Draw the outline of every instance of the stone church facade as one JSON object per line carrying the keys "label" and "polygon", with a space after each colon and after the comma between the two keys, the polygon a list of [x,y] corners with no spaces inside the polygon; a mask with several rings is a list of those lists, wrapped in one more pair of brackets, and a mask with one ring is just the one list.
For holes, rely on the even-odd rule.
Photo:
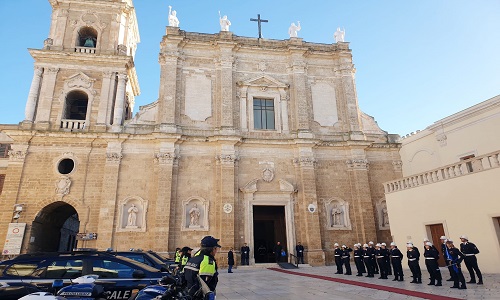
{"label": "stone church facade", "polygon": [[360,110],[357,99],[352,55],[348,43],[321,44],[306,42],[299,38],[272,40],[236,36],[231,31],[212,34],[186,32],[177,27],[167,27],[161,42],[159,60],[161,75],[158,100],[139,109],[133,117],[134,98],[140,91],[134,64],[135,51],[140,38],[132,0],[94,1],[50,0],[53,10],[51,29],[42,49],[29,49],[35,61],[34,76],[27,100],[25,120],[18,125],[1,125],[0,129],[9,140],[8,161],[0,171],[6,176],[0,200],[1,207],[22,207],[22,212],[14,221],[11,209],[0,212],[0,241],[4,240],[10,222],[27,223],[21,252],[65,250],[73,248],[79,232],[78,247],[119,249],[140,248],[172,253],[176,247],[197,246],[204,235],[212,235],[221,239],[222,252],[249,243],[252,263],[259,262],[256,251],[261,246],[268,248],[278,241],[292,254],[298,241],[307,247],[306,260],[313,265],[332,263],[333,242],[349,244],[370,241],[391,241],[382,183],[402,176],[397,138],[380,129],[373,118]]}

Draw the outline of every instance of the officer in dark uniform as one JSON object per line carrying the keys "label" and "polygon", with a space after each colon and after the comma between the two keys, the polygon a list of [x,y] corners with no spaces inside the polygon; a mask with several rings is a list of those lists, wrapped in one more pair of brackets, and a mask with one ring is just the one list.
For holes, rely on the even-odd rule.
{"label": "officer in dark uniform", "polygon": [[390,249],[388,248],[386,243],[381,243],[381,246],[382,248],[387,250],[386,263],[385,261],[386,273],[384,274],[388,275],[392,275],[391,263],[390,254]]}
{"label": "officer in dark uniform", "polygon": [[296,245],[297,263],[301,263],[304,264],[304,246],[300,244],[302,243],[300,242],[299,241],[297,245]]}
{"label": "officer in dark uniform", "polygon": [[361,249],[361,245],[358,243],[354,245],[354,252],[353,250],[354,256],[354,260],[357,271],[357,275],[355,276],[363,276],[363,272],[364,274],[366,271],[364,267],[363,258],[363,250]]}
{"label": "officer in dark uniform", "polygon": [[378,264],[380,275],[379,279],[388,279],[387,274],[387,267],[386,265],[387,257],[389,254],[388,250],[379,243],[377,243],[375,249],[375,256]]}
{"label": "officer in dark uniform", "polygon": [[244,243],[240,250],[241,250],[241,265],[249,265],[249,255],[250,249],[246,243]]}
{"label": "officer in dark uniform", "polygon": [[[201,241],[201,248],[197,255],[189,259],[184,268],[184,274],[187,284],[187,290],[189,295],[196,298],[200,298],[208,292],[203,290],[204,286],[208,288],[211,292],[215,292],[218,281],[218,271],[215,256],[221,246],[218,244],[219,240],[211,236],[205,236]],[[203,282],[203,283],[198,280],[198,274]]]}
{"label": "officer in dark uniform", "polygon": [[369,245],[368,244],[364,244],[362,253],[363,255],[363,260],[365,264],[367,272],[368,273],[366,277],[374,277],[374,270],[373,263],[374,249],[369,247]]}
{"label": "officer in dark uniform", "polygon": [[412,271],[413,280],[410,282],[420,284],[422,283],[421,278],[422,277],[421,270],[419,264],[419,260],[420,254],[418,250],[412,243],[407,243],[407,253],[408,263],[411,273]]}
{"label": "officer in dark uniform", "polygon": [[395,279],[394,277],[393,281],[403,281],[403,274],[402,263],[403,255],[395,243],[396,242],[391,242],[390,247],[391,247],[390,251],[390,255],[391,261],[394,271]]}
{"label": "officer in dark uniform", "polygon": [[181,254],[181,248],[176,248],[175,257],[174,263],[175,262],[179,267],[181,262],[181,260],[180,262]]}
{"label": "officer in dark uniform", "polygon": [[428,271],[430,275],[430,282],[428,285],[442,286],[442,278],[438,263],[439,255],[438,251],[434,248],[432,247],[432,243],[426,241],[424,254],[425,260],[425,264]]}
{"label": "officer in dark uniform", "polygon": [[375,251],[376,249],[374,247],[374,242],[370,241],[368,244],[371,252],[372,252],[372,263],[374,270],[374,274],[379,274],[379,269],[375,255]]}
{"label": "officer in dark uniform", "polygon": [[187,263],[189,259],[190,257],[191,259],[191,253],[193,249],[189,247],[186,246],[181,249],[180,266],[180,270],[182,271],[184,267]]}
{"label": "officer in dark uniform", "polygon": [[350,264],[350,252],[354,251],[353,250],[345,245],[342,245],[342,263],[345,267],[346,270],[345,275],[352,275],[352,272]]}
{"label": "officer in dark uniform", "polygon": [[441,236],[440,239],[442,244],[441,245],[441,252],[445,261],[446,265],[448,268],[450,274],[450,278],[446,280],[449,281],[454,281],[455,271],[454,273],[453,268],[454,267],[450,266],[450,262],[451,258],[450,258],[448,253],[448,249],[446,245],[447,237],[445,236]]}
{"label": "officer in dark uniform", "polygon": [[[455,248],[455,247],[452,240],[448,239],[446,243],[447,245],[449,256],[451,257],[450,264],[452,266],[454,271],[456,275],[454,277],[454,285],[450,288],[467,289],[464,276],[463,275],[460,264],[465,257],[465,256],[459,249]],[[459,287],[459,283],[461,284]]]}
{"label": "officer in dark uniform", "polygon": [[335,242],[334,247],[334,251],[335,263],[337,268],[337,272],[334,274],[343,274],[342,259],[342,255],[343,251],[339,248],[339,244]]}
{"label": "officer in dark uniform", "polygon": [[469,242],[467,236],[463,235],[460,238],[462,243],[460,245],[460,250],[465,256],[464,262],[470,274],[471,280],[467,283],[476,283],[476,280],[474,270],[478,278],[477,284],[483,284],[483,280],[481,272],[478,267],[476,255],[479,251],[475,244]]}

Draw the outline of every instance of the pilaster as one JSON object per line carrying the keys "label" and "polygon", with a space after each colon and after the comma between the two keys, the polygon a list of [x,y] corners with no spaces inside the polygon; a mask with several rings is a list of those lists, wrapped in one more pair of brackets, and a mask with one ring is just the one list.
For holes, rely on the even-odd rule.
{"label": "pilaster", "polygon": [[308,146],[299,147],[298,155],[294,160],[299,182],[299,189],[297,203],[299,220],[296,220],[296,224],[301,224],[302,227],[299,239],[301,241],[306,241],[308,246],[307,259],[308,263],[314,266],[325,265],[325,254],[322,248],[322,242],[321,235],[319,214],[318,210],[312,213],[308,211],[308,206],[312,204],[318,207],[317,198],[316,175],[315,165],[316,161],[312,147]]}
{"label": "pilaster", "polygon": [[296,128],[298,132],[302,131],[309,132],[310,130],[309,118],[310,112],[306,88],[306,63],[303,57],[303,51],[296,50],[292,52],[291,61],[292,81],[291,88],[292,86],[291,93],[292,100],[295,104],[296,124]]}
{"label": "pilaster", "polygon": [[217,111],[220,111],[220,115],[219,119],[221,128],[234,129],[233,104],[233,66],[234,58],[232,54],[233,43],[219,43],[220,51],[219,64],[218,69],[218,77],[220,92],[219,91],[220,98],[220,102],[221,108]]}
{"label": "pilaster", "polygon": [[106,162],[104,167],[104,171],[101,202],[99,213],[99,237],[96,242],[97,249],[115,248],[114,237],[115,219],[117,203],[118,199],[117,198],[119,174],[121,161],[123,157],[122,150],[122,144],[123,140],[118,140],[114,141],[109,141],[106,151]]}
{"label": "pilaster", "polygon": [[123,123],[124,110],[126,98],[126,85],[128,80],[128,76],[124,74],[118,74],[118,81],[114,111],[113,122],[113,131],[117,132],[121,130],[121,127]]}
{"label": "pilaster", "polygon": [[37,123],[36,128],[43,130],[48,130],[50,126],[50,116],[54,94],[54,90],[56,82],[56,79],[59,68],[45,68],[40,92],[37,110],[36,115],[36,119],[35,123]]}

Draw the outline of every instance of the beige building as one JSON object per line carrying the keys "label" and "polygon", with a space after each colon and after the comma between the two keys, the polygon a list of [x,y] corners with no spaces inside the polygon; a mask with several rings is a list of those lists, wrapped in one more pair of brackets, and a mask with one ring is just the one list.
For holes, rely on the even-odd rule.
{"label": "beige building", "polygon": [[0,214],[0,241],[5,240],[9,222],[27,223],[21,252],[72,249],[78,240],[78,247],[127,249],[132,247],[168,252],[185,245],[196,246],[205,234],[220,238],[224,251],[232,247],[239,249],[245,241],[251,248],[250,263],[272,261],[272,247],[279,240],[291,254],[299,240],[307,248],[306,260],[314,266],[333,262],[332,247],[334,242],[350,244],[371,240],[390,241],[390,235],[382,182],[402,177],[398,138],[380,129],[372,117],[362,112],[358,106],[351,50],[348,43],[320,44],[306,42],[299,38],[275,40],[240,37],[227,30],[214,34],[193,33],[169,26],[161,39],[159,59],[161,74],[158,100],[143,107],[132,117],[134,98],[140,91],[134,65],[134,54],[140,37],[132,0],[50,0],[53,10],[51,29],[42,49],[29,49],[35,61],[35,72],[27,100],[25,120],[18,125],[1,125],[3,144],[9,144],[8,158],[0,158],[0,172],[5,178],[0,204],[4,208]]}
{"label": "beige building", "polygon": [[403,245],[408,239],[419,244],[425,236],[438,244],[441,234],[450,237],[458,247],[461,235],[467,235],[471,241],[478,246],[480,253],[477,257],[480,268],[483,272],[500,273],[500,203],[497,196],[500,191],[500,166],[499,162],[500,144],[497,131],[500,126],[500,95],[438,121],[424,130],[408,136],[402,140],[401,157],[403,164],[403,174],[404,178],[384,183],[391,224],[391,231],[396,242]]}

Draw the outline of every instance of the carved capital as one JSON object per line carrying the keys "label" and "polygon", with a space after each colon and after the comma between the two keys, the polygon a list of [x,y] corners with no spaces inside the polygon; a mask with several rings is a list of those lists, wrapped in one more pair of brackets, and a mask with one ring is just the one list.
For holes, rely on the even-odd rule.
{"label": "carved capital", "polygon": [[47,68],[46,71],[48,74],[49,75],[56,75],[59,70],[59,68]]}
{"label": "carved capital", "polygon": [[118,76],[117,74],[119,82],[120,80],[126,82],[128,81],[128,76],[125,74],[120,74],[119,72]]}
{"label": "carved capital", "polygon": [[13,150],[9,150],[8,153],[10,162],[11,161],[24,161],[25,158],[27,154],[27,151]]}
{"label": "carved capital", "polygon": [[108,163],[120,163],[120,162],[123,157],[124,156],[120,153],[116,152],[110,152],[106,153],[106,158]]}
{"label": "carved capital", "polygon": [[348,170],[368,170],[369,164],[367,160],[365,159],[353,159],[349,160],[346,160],[346,162]]}
{"label": "carved capital", "polygon": [[313,157],[302,157],[298,158],[294,158],[293,162],[296,166],[305,167],[314,167],[317,162],[317,160]]}
{"label": "carved capital", "polygon": [[34,71],[34,75],[37,77],[41,77],[41,76],[43,72],[43,68],[38,66],[35,66]]}
{"label": "carved capital", "polygon": [[155,153],[155,157],[154,158],[155,162],[159,163],[160,164],[172,164],[176,161],[178,160],[179,156],[178,156],[173,152],[161,152],[159,153]]}
{"label": "carved capital", "polygon": [[401,160],[396,160],[398,161],[393,161],[392,164],[395,171],[401,171],[402,169],[402,164],[403,164]]}
{"label": "carved capital", "polygon": [[233,154],[219,154],[221,155],[217,155],[216,158],[217,163],[219,163],[225,165],[234,165],[235,162],[240,159],[235,155]]}

